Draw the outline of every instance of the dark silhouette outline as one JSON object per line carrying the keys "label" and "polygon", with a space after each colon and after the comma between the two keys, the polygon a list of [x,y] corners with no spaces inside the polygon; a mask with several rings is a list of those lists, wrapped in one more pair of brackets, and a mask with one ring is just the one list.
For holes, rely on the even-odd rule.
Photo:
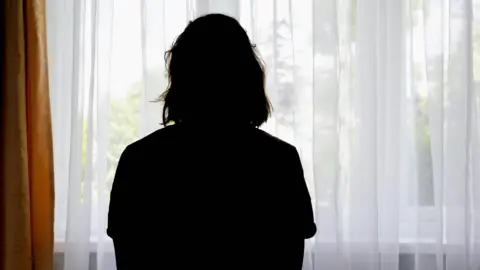
{"label": "dark silhouette outline", "polygon": [[225,15],[211,14],[199,18],[189,24],[166,55],[169,81],[169,87],[159,100],[165,102],[163,113],[165,127],[128,146],[120,157],[111,193],[107,233],[114,241],[117,269],[301,269],[304,250],[304,239],[313,237],[316,232],[310,196],[305,182],[300,158],[295,147],[258,129],[268,118],[271,107],[264,88],[264,71],[262,63],[244,30],[236,20]]}
{"label": "dark silhouette outline", "polygon": [[[257,127],[266,122],[271,112],[271,106],[265,92],[265,77],[264,66],[254,45],[252,45],[245,31],[235,19],[221,14],[213,14],[200,17],[193,22],[190,22],[182,34],[177,38],[172,47],[165,55],[166,66],[169,84],[167,89],[158,100],[165,102],[163,113],[163,125],[172,122],[178,123],[193,120],[199,120],[205,123],[213,121],[217,122],[234,120],[252,124]],[[199,110],[203,114],[198,114]]]}

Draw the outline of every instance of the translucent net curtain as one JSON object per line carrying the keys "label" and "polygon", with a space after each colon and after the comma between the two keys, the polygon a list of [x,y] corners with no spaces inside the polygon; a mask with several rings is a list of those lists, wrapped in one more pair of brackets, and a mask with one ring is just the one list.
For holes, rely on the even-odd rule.
{"label": "translucent net curtain", "polygon": [[[259,50],[267,66],[267,89],[274,107],[274,116],[261,128],[295,145],[300,152],[314,208],[318,232],[315,238],[306,242],[304,269],[395,270],[471,270],[480,268],[480,89],[480,0],[239,0],[47,0],[47,27],[55,158],[56,196],[55,218],[56,269],[115,269],[112,242],[105,233],[109,193],[118,158],[126,145],[161,127],[161,104],[153,102],[166,88],[164,53],[190,20],[207,13],[223,13],[237,18]],[[148,237],[140,231],[137,237]]]}

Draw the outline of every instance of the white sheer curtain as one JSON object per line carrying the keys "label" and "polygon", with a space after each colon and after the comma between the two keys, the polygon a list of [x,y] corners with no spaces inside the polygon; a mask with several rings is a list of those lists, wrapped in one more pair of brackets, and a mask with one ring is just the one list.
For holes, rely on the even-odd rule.
{"label": "white sheer curtain", "polygon": [[200,15],[212,12],[229,14],[239,20],[261,52],[267,67],[267,87],[275,109],[274,116],[263,128],[296,146],[301,154],[306,177],[312,197],[318,231],[315,238],[307,242],[303,269],[373,270],[475,270],[480,268],[480,0],[164,0],[47,0],[48,44],[55,158],[56,218],[55,225],[57,269],[102,270],[115,269],[112,243],[105,233],[109,191],[119,156],[126,145],[160,127],[161,104],[151,102],[166,88],[163,54],[189,21]]}

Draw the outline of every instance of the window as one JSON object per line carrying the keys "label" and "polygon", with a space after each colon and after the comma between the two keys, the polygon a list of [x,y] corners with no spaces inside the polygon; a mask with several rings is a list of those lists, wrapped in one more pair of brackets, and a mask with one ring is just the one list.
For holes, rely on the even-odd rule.
{"label": "window", "polygon": [[[356,261],[356,244],[370,256],[391,255],[400,261],[400,269],[436,269],[442,269],[451,256],[467,252],[473,259],[479,240],[476,221],[480,151],[480,96],[477,85],[480,78],[480,1],[444,0],[376,1],[341,0],[336,1],[242,0],[163,0],[96,0],[76,1],[48,0],[48,42],[56,179],[55,233],[59,264],[63,264],[62,253],[69,254],[70,258],[91,258],[84,266],[111,269],[113,252],[112,243],[104,233],[111,186],[120,154],[127,145],[161,127],[161,104],[153,102],[166,87],[164,52],[189,21],[202,14],[220,12],[235,16],[244,27],[266,63],[267,73],[266,86],[274,108],[273,117],[261,128],[296,146],[300,154],[319,229],[315,239],[309,242],[306,260],[342,261],[346,258]],[[326,265],[316,261],[309,266]],[[348,269],[340,265],[334,269]]]}

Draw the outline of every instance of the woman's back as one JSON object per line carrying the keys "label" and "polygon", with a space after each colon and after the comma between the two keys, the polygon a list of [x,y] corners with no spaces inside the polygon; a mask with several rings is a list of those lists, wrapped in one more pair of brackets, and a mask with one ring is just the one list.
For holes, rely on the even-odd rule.
{"label": "woman's back", "polygon": [[209,14],[196,19],[188,25],[175,41],[165,58],[168,78],[167,88],[159,100],[164,102],[163,113],[163,124],[174,123],[127,147],[120,159],[111,193],[108,232],[114,241],[118,269],[301,269],[304,239],[313,236],[315,229],[310,199],[305,183],[299,157],[294,147],[256,128],[267,121],[272,109],[265,90],[265,70],[261,59],[245,31],[235,19],[221,14]]}
{"label": "woman's back", "polygon": [[297,151],[294,147],[250,125],[224,125],[215,128],[191,124],[177,124],[158,131],[128,146],[120,159],[112,190],[109,217],[108,233],[114,240],[118,269],[300,269],[303,256],[304,239],[313,236],[316,232],[310,201]]}

